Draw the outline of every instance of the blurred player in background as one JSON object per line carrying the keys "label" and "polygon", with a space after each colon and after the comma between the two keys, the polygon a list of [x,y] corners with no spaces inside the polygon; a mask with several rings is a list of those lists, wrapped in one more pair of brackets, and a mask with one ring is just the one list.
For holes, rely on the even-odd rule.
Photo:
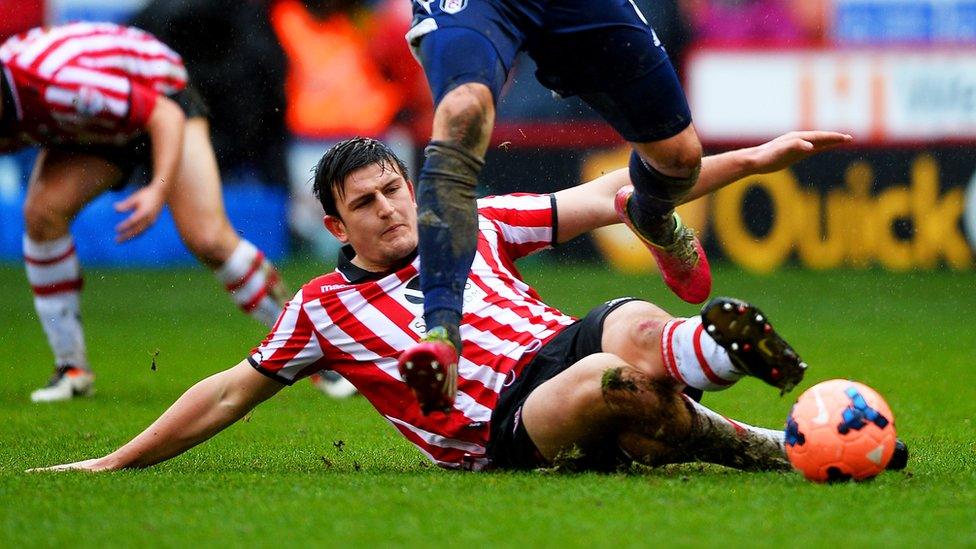
{"label": "blurred player in background", "polygon": [[151,164],[149,183],[114,206],[129,215],[117,225],[116,241],[123,242],[139,235],[155,221],[164,204],[168,204],[183,242],[217,277],[240,308],[269,327],[274,324],[285,298],[278,273],[253,244],[240,238],[228,220],[222,202],[219,173],[209,139],[207,109],[190,86],[180,56],[151,35],[134,28],[102,23],[81,23],[49,28],[38,28],[10,38],[0,48],[0,152],[32,145],[42,146],[29,185],[24,209],[26,232],[22,241],[28,279],[33,291],[36,310],[55,357],[55,373],[46,386],[31,393],[34,402],[65,400],[91,393],[94,376],[87,359],[80,314],[81,273],[69,225],[84,206],[107,189],[124,185],[134,171]]}
{"label": "blurred player in background", "polygon": [[494,123],[495,105],[517,53],[524,50],[537,62],[537,79],[560,97],[578,95],[607,121],[633,148],[628,172],[634,188],[623,189],[616,201],[625,221],[655,256],[665,282],[680,298],[692,303],[702,303],[710,294],[711,278],[707,260],[694,231],[682,225],[674,210],[693,187],[699,174],[702,151],[684,93],[660,40],[632,0],[445,0],[413,2],[414,22],[406,37],[423,66],[436,106],[431,140],[418,181],[421,288],[424,294],[425,342],[406,351],[401,359],[417,366],[436,360],[454,362],[462,341],[459,332],[463,290],[477,247],[477,216],[475,190]]}
{"label": "blurred player in background", "polygon": [[[519,276],[514,260],[618,220],[613,197],[630,182],[625,169],[553,195],[517,194],[481,199],[478,254],[465,291],[464,340],[460,376],[443,384],[444,368],[422,388],[436,408],[423,411],[415,398],[418,385],[406,385],[396,357],[424,335],[418,275],[417,203],[402,160],[378,140],[357,138],[339,143],[327,152],[317,167],[314,189],[326,212],[325,227],[345,245],[335,272],[311,280],[288,304],[270,335],[244,361],[195,385],[139,436],[109,456],[51,468],[95,471],[148,466],[172,457],[209,438],[288,385],[326,367],[347,377],[391,424],[433,462],[442,467],[479,470],[484,468],[527,469],[565,463],[575,468],[605,470],[634,461],[650,464],[705,461],[751,470],[787,469],[782,430],[761,429],[732,421],[704,407],[688,395],[727,388],[746,375],[756,376],[785,392],[801,380],[806,366],[753,305],[721,297],[706,305],[700,317],[675,318],[646,301],[628,297],[606,302],[579,321],[548,305]],[[784,136],[765,145],[707,158],[700,179],[688,197],[700,196],[750,173],[776,170],[812,153],[850,140],[848,136],[823,131]]]}

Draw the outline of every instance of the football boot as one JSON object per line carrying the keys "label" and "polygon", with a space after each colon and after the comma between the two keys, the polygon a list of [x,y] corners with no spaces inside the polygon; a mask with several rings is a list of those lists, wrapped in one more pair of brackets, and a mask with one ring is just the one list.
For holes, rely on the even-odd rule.
{"label": "football boot", "polygon": [[707,299],[711,291],[711,274],[708,261],[700,242],[693,229],[685,226],[676,212],[672,214],[676,224],[671,242],[662,245],[654,242],[639,231],[628,210],[628,206],[634,191],[633,186],[628,185],[620,189],[616,194],[614,204],[616,212],[621,221],[626,224],[652,254],[658,266],[665,283],[679,298],[690,303],[701,303]]}
{"label": "football boot", "polygon": [[448,412],[452,409],[457,389],[457,380],[458,354],[445,329],[439,327],[429,331],[421,341],[401,353],[398,362],[398,370],[405,383],[410,387],[419,402],[422,413],[428,415],[434,412]]}
{"label": "football boot", "polygon": [[31,397],[31,402],[51,402],[68,400],[77,397],[90,396],[93,392],[94,374],[89,370],[69,365],[56,367],[53,375],[45,386],[32,392]]}
{"label": "football boot", "polygon": [[702,308],[701,317],[705,331],[722,347],[726,350],[734,366],[744,373],[758,378],[779,389],[781,395],[793,389],[803,378],[807,366],[793,349],[773,328],[768,319],[758,308],[743,301],[725,297],[715,297]]}

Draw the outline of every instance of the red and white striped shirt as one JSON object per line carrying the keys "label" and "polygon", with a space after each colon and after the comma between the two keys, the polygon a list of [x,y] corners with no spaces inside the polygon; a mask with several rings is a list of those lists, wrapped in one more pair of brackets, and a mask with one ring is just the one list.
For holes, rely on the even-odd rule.
{"label": "red and white striped shirt", "polygon": [[63,144],[124,144],[142,131],[160,94],[170,95],[186,88],[187,73],[180,56],[153,36],[138,29],[107,23],[76,23],[52,28],[36,28],[8,39],[0,48],[5,103],[13,103],[15,118],[5,112],[2,133],[15,135],[19,143],[7,146],[19,146],[27,143],[48,146]]}
{"label": "red and white striped shirt", "polygon": [[423,416],[415,398],[397,371],[397,358],[400,352],[417,342],[425,332],[422,314],[423,297],[419,287],[418,259],[391,273],[370,273],[356,267],[343,255],[335,272],[317,278],[306,284],[285,308],[270,335],[248,358],[256,370],[287,384],[324,369],[334,370],[351,382],[391,424],[435,463],[444,467],[480,469],[486,465],[485,448],[489,437],[491,416],[503,388],[512,383],[538,350],[575,319],[543,303],[537,292],[522,280],[513,261],[551,245],[555,236],[555,207],[552,195],[516,194],[479,199],[479,235],[477,252],[465,290],[461,334],[464,343],[459,364],[458,391],[452,412]]}

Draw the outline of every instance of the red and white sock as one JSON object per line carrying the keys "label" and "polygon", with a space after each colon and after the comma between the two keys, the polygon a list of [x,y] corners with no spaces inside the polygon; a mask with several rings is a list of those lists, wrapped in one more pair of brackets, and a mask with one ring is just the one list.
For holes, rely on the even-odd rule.
{"label": "red and white sock", "polygon": [[231,294],[234,302],[245,312],[270,328],[273,327],[285,303],[278,301],[284,298],[280,294],[280,277],[272,264],[266,260],[265,255],[251,243],[242,239],[225,263],[214,272],[217,278]]}
{"label": "red and white sock", "polygon": [[27,276],[33,292],[35,308],[54,355],[57,366],[73,365],[80,368],[89,369],[80,316],[80,293],[83,283],[73,240],[70,234],[55,240],[43,242],[34,241],[25,234],[23,238],[23,251]]}
{"label": "red and white sock", "polygon": [[676,318],[666,324],[662,334],[662,354],[666,371],[674,379],[682,384],[706,391],[718,391],[729,387],[744,375],[733,366],[726,351],[721,347],[704,331],[701,319],[696,317],[686,319]]}

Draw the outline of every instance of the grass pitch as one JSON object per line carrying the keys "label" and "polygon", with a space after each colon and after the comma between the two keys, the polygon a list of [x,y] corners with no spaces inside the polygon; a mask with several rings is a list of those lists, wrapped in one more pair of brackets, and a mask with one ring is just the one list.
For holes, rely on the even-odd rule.
{"label": "grass pitch", "polygon": [[[360,398],[341,402],[327,400],[305,382],[286,390],[210,442],[154,469],[106,474],[23,474],[26,468],[98,456],[124,443],[152,421],[194,381],[239,361],[265,334],[259,325],[237,313],[211,276],[200,268],[168,272],[88,270],[83,307],[91,360],[99,375],[95,398],[55,405],[32,405],[27,395],[47,378],[51,361],[20,266],[0,267],[0,377],[0,546],[111,545],[185,546],[191,544],[265,546],[288,544],[454,546],[530,546],[763,545],[976,546],[976,373],[976,280],[972,273],[889,274],[876,271],[824,273],[785,271],[770,277],[755,277],[729,267],[716,268],[716,293],[751,299],[769,315],[812,367],[800,390],[829,377],[849,377],[872,385],[886,397],[896,416],[899,435],[909,443],[913,455],[906,473],[887,473],[872,482],[823,486],[810,484],[796,474],[742,473],[714,466],[684,466],[617,474],[451,473],[431,466]],[[632,294],[653,300],[676,314],[692,315],[696,308],[675,301],[656,279],[617,276],[597,267],[561,265],[558,269],[535,263],[524,268],[527,277],[550,302],[578,316],[605,299]],[[794,397],[779,398],[773,389],[749,378],[726,392],[706,395],[706,404],[739,420],[770,426],[781,426]],[[321,269],[309,264],[287,266],[285,277],[295,287]]]}

